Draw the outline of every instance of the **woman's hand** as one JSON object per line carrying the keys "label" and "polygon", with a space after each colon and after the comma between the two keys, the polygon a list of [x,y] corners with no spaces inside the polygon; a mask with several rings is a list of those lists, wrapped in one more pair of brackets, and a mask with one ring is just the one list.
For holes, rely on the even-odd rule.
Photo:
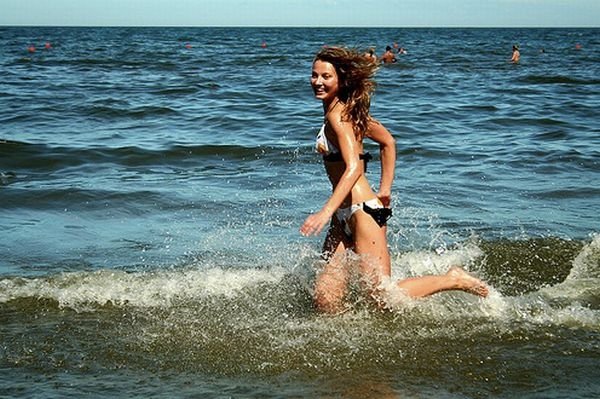
{"label": "woman's hand", "polygon": [[396,151],[396,147],[395,140],[391,133],[380,123],[375,120],[372,120],[369,125],[368,136],[380,145],[381,168],[381,176],[378,195],[377,196],[384,206],[389,208],[391,205],[391,189],[395,173]]}
{"label": "woman's hand", "polygon": [[391,207],[391,192],[388,191],[386,192],[380,190],[377,194],[378,199],[379,199],[384,207],[389,208]]}
{"label": "woman's hand", "polygon": [[323,210],[322,210],[307,217],[300,229],[301,234],[304,236],[318,235],[322,230],[329,222],[331,215]]}

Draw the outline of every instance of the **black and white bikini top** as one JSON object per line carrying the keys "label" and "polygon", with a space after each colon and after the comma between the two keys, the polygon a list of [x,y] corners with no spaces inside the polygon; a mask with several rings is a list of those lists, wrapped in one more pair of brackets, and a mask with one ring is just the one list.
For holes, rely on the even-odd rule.
{"label": "black and white bikini top", "polygon": [[339,154],[340,152],[338,148],[326,137],[325,130],[326,124],[324,123],[321,127],[317,135],[316,140],[316,145],[315,147],[316,151],[324,156],[327,156],[333,154]]}
{"label": "black and white bikini top", "polygon": [[[343,160],[341,153],[337,147],[327,138],[325,132],[326,122],[321,127],[317,135],[316,140],[316,144],[315,148],[317,152],[323,155],[324,161],[333,162],[339,162]],[[372,156],[368,153],[359,153],[359,159],[364,160],[366,167],[366,162],[372,159]]]}

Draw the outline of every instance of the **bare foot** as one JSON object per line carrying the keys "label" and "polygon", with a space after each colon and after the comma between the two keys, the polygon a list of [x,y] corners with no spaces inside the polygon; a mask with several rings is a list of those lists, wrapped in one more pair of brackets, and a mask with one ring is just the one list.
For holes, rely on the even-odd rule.
{"label": "bare foot", "polygon": [[486,284],[482,281],[473,276],[468,273],[463,269],[457,266],[453,266],[446,274],[456,279],[457,283],[457,289],[482,297],[487,297],[489,290]]}

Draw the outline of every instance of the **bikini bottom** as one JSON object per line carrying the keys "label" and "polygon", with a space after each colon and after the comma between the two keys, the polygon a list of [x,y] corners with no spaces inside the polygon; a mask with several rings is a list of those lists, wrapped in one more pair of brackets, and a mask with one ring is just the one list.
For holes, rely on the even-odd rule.
{"label": "bikini bottom", "polygon": [[335,213],[335,214],[342,226],[344,231],[348,238],[352,238],[352,232],[350,228],[350,220],[354,213],[361,209],[371,216],[380,227],[385,226],[387,222],[392,215],[392,210],[383,206],[377,198],[375,198],[370,200],[343,208],[338,208]]}

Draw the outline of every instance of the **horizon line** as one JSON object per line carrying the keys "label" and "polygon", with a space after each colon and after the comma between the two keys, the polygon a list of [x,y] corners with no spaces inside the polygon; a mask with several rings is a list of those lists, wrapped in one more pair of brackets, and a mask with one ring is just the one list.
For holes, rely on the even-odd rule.
{"label": "horizon line", "polygon": [[349,25],[134,25],[136,24],[128,25],[99,25],[55,24],[0,24],[0,27],[56,27],[64,28],[68,27],[77,28],[320,28],[325,29],[348,28],[385,29],[400,29],[404,28],[417,29],[421,28],[426,29],[447,29],[451,28],[464,29],[542,29],[546,28],[561,29],[598,29],[600,26],[583,25],[579,26],[571,25],[415,25],[395,26],[391,25],[387,26]]}

